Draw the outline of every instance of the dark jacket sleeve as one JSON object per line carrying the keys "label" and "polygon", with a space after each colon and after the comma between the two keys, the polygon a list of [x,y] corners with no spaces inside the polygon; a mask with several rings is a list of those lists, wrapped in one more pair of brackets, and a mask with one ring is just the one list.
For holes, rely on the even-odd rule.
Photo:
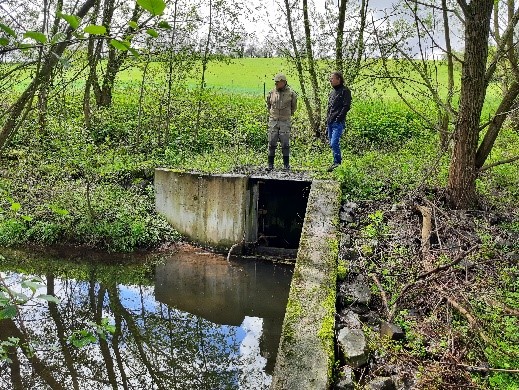
{"label": "dark jacket sleeve", "polygon": [[345,87],[341,94],[342,95],[339,100],[337,98],[339,104],[338,109],[338,113],[335,120],[337,122],[344,122],[347,113],[350,109],[351,103],[351,92],[349,88]]}
{"label": "dark jacket sleeve", "polygon": [[346,87],[340,88],[342,89],[332,91],[330,94],[327,115],[327,124],[335,122],[344,122],[347,113],[350,109],[351,103],[351,91]]}

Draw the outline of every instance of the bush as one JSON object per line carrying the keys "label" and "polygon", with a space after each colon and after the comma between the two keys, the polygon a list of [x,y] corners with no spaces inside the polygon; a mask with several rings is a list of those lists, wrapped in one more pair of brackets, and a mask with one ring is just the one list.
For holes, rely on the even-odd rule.
{"label": "bush", "polygon": [[411,139],[419,136],[424,133],[423,122],[416,114],[399,104],[393,104],[382,102],[364,101],[356,102],[354,107],[348,115],[347,120],[347,129],[348,147],[355,151],[377,148],[393,148],[401,145]]}

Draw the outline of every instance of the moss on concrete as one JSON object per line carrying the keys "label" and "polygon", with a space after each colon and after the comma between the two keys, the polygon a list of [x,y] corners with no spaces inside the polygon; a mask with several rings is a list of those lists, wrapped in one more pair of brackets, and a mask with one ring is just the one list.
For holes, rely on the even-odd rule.
{"label": "moss on concrete", "polygon": [[335,362],[334,353],[334,330],[338,243],[337,237],[338,215],[341,197],[339,184],[335,182],[313,182],[308,201],[307,209],[287,307],[276,365],[271,389],[307,389],[312,390],[327,389],[331,381],[332,371]]}

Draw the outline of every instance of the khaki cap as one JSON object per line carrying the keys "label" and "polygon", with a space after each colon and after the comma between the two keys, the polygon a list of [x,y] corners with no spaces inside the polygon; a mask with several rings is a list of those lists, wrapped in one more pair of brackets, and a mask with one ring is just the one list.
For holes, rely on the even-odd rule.
{"label": "khaki cap", "polygon": [[276,82],[280,81],[284,80],[282,81],[287,81],[287,79],[285,75],[281,73],[279,73],[275,75],[274,80]]}

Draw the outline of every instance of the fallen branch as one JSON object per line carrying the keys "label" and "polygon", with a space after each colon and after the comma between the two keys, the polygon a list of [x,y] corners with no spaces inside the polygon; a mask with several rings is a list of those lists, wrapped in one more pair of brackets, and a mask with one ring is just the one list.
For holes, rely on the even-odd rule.
{"label": "fallen branch", "polygon": [[491,299],[486,299],[485,301],[489,306],[493,307],[497,307],[503,311],[505,315],[519,317],[519,310],[514,309],[507,306],[501,302]]}
{"label": "fallen branch", "polygon": [[462,315],[466,318],[470,325],[478,334],[483,341],[488,344],[494,345],[491,340],[483,331],[476,318],[466,309],[452,297],[446,294],[438,286],[436,289],[440,294],[440,295],[444,297],[450,305],[454,308]]}
{"label": "fallen branch", "polygon": [[[486,367],[481,367],[473,366],[459,363],[455,363],[456,366],[465,368],[470,371],[487,372],[496,372],[515,373],[519,373],[519,369],[505,369]],[[448,364],[450,363],[446,363],[444,364]]]}
{"label": "fallen branch", "polygon": [[398,302],[404,295],[407,291],[421,281],[424,280],[430,276],[453,267],[459,263],[467,256],[477,249],[479,245],[475,245],[463,253],[462,253],[457,256],[455,260],[450,263],[443,265],[437,267],[431,270],[421,274],[413,281],[406,284],[401,290],[400,294],[396,299],[393,307],[390,312],[389,320],[392,320],[396,312]]}
{"label": "fallen branch", "polygon": [[[388,317],[391,316],[391,312],[385,291],[382,286],[375,274],[371,274],[371,277],[376,285],[380,292],[382,301],[387,313],[388,313]],[[391,318],[388,319],[391,320]]]}

